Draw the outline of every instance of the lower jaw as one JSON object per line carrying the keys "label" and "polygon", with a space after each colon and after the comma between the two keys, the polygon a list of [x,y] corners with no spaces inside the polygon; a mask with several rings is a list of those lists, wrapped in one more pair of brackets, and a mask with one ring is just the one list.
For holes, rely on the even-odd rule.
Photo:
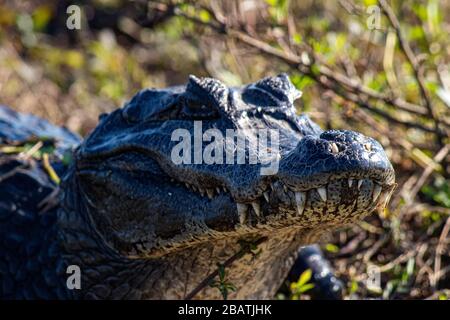
{"label": "lower jaw", "polygon": [[173,243],[168,243],[159,247],[150,248],[126,253],[131,258],[152,258],[166,255],[170,253],[211,241],[211,239],[224,239],[247,240],[251,241],[259,239],[263,237],[271,237],[275,234],[279,235],[297,230],[302,237],[302,244],[305,245],[316,242],[321,238],[323,234],[336,228],[361,220],[378,207],[384,206],[381,198],[367,206],[358,206],[357,200],[351,204],[340,204],[340,209],[336,211],[330,210],[326,204],[331,203],[331,195],[327,202],[322,202],[322,206],[318,205],[315,208],[312,204],[318,202],[319,195],[315,195],[312,189],[310,197],[305,200],[305,207],[300,215],[297,207],[280,204],[278,208],[270,207],[270,203],[267,203],[260,208],[262,215],[257,216],[253,209],[249,208],[244,223],[239,223],[232,228],[226,231],[218,231],[213,229],[197,234],[192,234],[184,240],[180,239]]}

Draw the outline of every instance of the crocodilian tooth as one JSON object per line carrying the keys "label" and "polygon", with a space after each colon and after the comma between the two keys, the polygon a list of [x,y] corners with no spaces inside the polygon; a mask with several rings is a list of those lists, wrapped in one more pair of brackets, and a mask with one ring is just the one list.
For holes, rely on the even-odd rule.
{"label": "crocodilian tooth", "polygon": [[353,181],[353,179],[348,179],[348,186],[351,187],[352,187]]}
{"label": "crocodilian tooth", "polygon": [[331,149],[333,154],[335,154],[339,153],[339,149],[337,145],[335,144],[337,143],[331,143]]}
{"label": "crocodilian tooth", "polygon": [[375,202],[380,194],[382,190],[382,187],[379,185],[375,183],[374,185],[373,194],[373,202]]}
{"label": "crocodilian tooth", "polygon": [[240,224],[244,224],[246,222],[248,213],[248,208],[246,204],[242,203],[235,203],[237,204],[237,208],[239,220]]}
{"label": "crocodilian tooth", "polygon": [[358,180],[358,188],[359,190],[364,180],[363,179],[359,179],[361,180]]}
{"label": "crocodilian tooth", "polygon": [[390,191],[382,191],[379,199],[379,203],[377,207],[377,210],[378,214],[382,215],[384,214],[384,210],[387,205],[388,204],[391,193]]}
{"label": "crocodilian tooth", "polygon": [[252,205],[254,212],[255,210],[255,214],[259,217],[261,213],[260,205],[259,202],[255,201],[250,204]]}
{"label": "crocodilian tooth", "polygon": [[263,194],[264,197],[267,202],[269,202],[269,192],[267,191],[266,190]]}
{"label": "crocodilian tooth", "polygon": [[198,189],[202,196],[206,195],[205,194],[205,190],[199,187]]}
{"label": "crocodilian tooth", "polygon": [[220,194],[220,188],[218,187],[216,187],[216,190],[217,194]]}
{"label": "crocodilian tooth", "polygon": [[210,189],[206,188],[206,192],[208,196],[209,199],[212,199],[214,195],[214,193],[213,189]]}
{"label": "crocodilian tooth", "polygon": [[381,194],[380,198],[380,202],[383,207],[383,208],[387,206],[391,196],[391,192],[389,191],[383,191]]}
{"label": "crocodilian tooth", "polygon": [[327,201],[327,192],[325,187],[319,187],[321,188],[317,188],[317,190],[321,198],[324,202]]}
{"label": "crocodilian tooth", "polygon": [[306,197],[306,193],[302,192],[295,192],[295,197],[297,208],[298,215],[302,215],[303,212],[305,207]]}

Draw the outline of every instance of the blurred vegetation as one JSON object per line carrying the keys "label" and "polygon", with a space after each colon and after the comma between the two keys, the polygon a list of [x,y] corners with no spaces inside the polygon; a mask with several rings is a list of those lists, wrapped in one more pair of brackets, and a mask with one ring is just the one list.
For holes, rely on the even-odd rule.
{"label": "blurred vegetation", "polygon": [[[39,0],[35,1],[0,1],[0,102],[23,112],[31,112],[85,135],[96,125],[98,114],[115,109],[143,87],[161,87],[185,83],[189,74],[215,77],[230,85],[239,85],[282,72],[287,72],[296,86],[304,92],[297,112],[306,112],[324,128],[352,129],[373,137],[382,143],[397,172],[398,187],[387,209],[359,224],[333,233],[323,245],[339,277],[348,284],[346,298],[416,299],[421,298],[448,299],[450,283],[450,185],[449,181],[450,79],[450,2],[443,0],[411,0],[390,2],[369,0],[314,1],[310,0],[182,1],[124,1],[120,0],[64,1]],[[66,8],[72,4],[80,5],[82,14],[82,30],[68,30]],[[293,300],[308,298],[309,279],[307,273],[290,286]],[[377,266],[381,273],[380,287],[367,286],[370,266]]]}

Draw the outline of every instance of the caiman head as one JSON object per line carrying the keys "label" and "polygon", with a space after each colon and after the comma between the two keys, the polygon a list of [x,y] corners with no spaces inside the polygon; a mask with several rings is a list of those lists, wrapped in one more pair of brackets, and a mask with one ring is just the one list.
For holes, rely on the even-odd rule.
{"label": "caiman head", "polygon": [[82,195],[80,207],[88,213],[98,232],[116,250],[129,257],[145,257],[164,254],[220,237],[274,234],[286,228],[304,229],[311,236],[319,235],[325,230],[359,220],[377,208],[384,208],[394,187],[394,171],[381,145],[373,139],[356,132],[344,130],[323,131],[305,115],[297,115],[293,100],[301,96],[284,73],[275,77],[269,77],[241,88],[230,88],[215,79],[190,77],[187,85],[165,89],[150,89],[141,91],[122,108],[100,118],[100,124],[77,150],[73,168],[69,176],[77,181],[68,185]]}

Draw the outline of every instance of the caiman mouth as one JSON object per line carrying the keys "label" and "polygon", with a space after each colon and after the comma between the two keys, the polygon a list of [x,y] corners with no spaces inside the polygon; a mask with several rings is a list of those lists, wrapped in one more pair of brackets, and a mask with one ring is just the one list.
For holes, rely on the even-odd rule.
{"label": "caiman mouth", "polygon": [[211,201],[218,197],[228,197],[236,203],[236,209],[240,225],[256,227],[260,224],[271,224],[275,219],[278,226],[285,224],[279,219],[281,215],[294,220],[286,220],[286,226],[294,225],[297,217],[302,224],[323,221],[330,221],[337,218],[336,224],[348,222],[363,214],[367,214],[378,208],[383,209],[389,201],[391,194],[395,187],[395,183],[389,184],[367,178],[341,178],[332,180],[326,184],[308,189],[298,190],[294,189],[280,181],[274,181],[265,186],[260,186],[250,201],[236,201],[227,186],[223,185],[212,188],[204,188],[189,182],[178,182],[185,187],[187,191]]}
{"label": "caiman mouth", "polygon": [[[132,154],[139,155],[141,161],[135,161],[144,163],[144,159],[159,171],[161,180],[179,191],[172,194],[190,198],[184,193],[189,192],[194,200],[219,210],[225,201],[233,205],[236,217],[235,221],[230,221],[224,231],[229,231],[243,226],[252,227],[264,226],[266,228],[298,225],[311,227],[322,222],[327,221],[337,225],[348,223],[370,213],[375,209],[381,209],[385,207],[395,186],[393,173],[384,168],[377,170],[373,168],[369,168],[337,173],[324,172],[308,177],[299,178],[287,175],[259,176],[250,187],[243,188],[230,179],[220,179],[217,175],[206,177],[206,173],[199,174],[190,168],[179,169],[164,158],[147,152],[139,148],[132,151],[128,150],[100,157],[95,160],[80,161],[78,165],[79,173],[91,168],[98,171],[99,163],[107,163],[110,158],[114,164],[121,155]],[[133,170],[131,163],[127,161],[129,170]],[[190,181],[186,181],[186,177],[190,177]],[[174,197],[169,200],[174,202]]]}
{"label": "caiman mouth", "polygon": [[[238,237],[250,235],[264,235],[294,228],[312,230],[317,234],[329,227],[346,225],[361,219],[376,209],[384,209],[395,186],[393,175],[388,171],[377,172],[372,168],[366,172],[362,170],[343,172],[338,174],[324,173],[320,174],[320,180],[315,176],[300,180],[296,177],[281,175],[260,177],[245,195],[232,184],[235,180],[223,181],[216,179],[205,181],[199,180],[194,171],[190,171],[192,179],[188,181],[182,181],[177,171],[167,170],[168,166],[145,152],[128,150],[124,153],[110,154],[106,157],[77,161],[77,175],[83,179],[82,187],[87,195],[95,194],[96,207],[105,207],[114,198],[115,206],[107,212],[108,218],[96,214],[94,217],[100,229],[106,220],[112,223],[102,234],[108,235],[115,248],[130,257],[141,257],[163,255],[206,240],[210,237]],[[127,216],[133,217],[129,229],[123,221]],[[164,226],[155,235],[152,225]],[[135,226],[139,226],[140,231],[136,231]],[[115,219],[122,222],[115,224]]]}

